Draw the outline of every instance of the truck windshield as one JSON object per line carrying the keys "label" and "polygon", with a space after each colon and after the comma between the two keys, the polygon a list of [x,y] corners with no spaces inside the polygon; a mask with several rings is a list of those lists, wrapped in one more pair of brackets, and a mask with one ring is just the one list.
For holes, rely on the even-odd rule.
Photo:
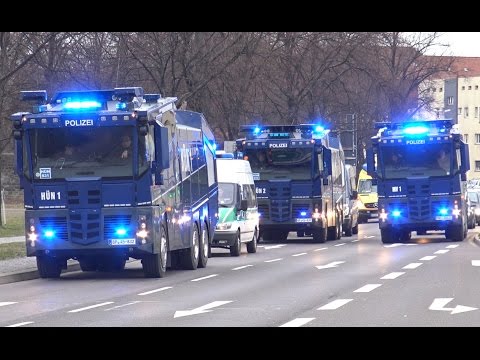
{"label": "truck windshield", "polygon": [[410,177],[423,177],[446,176],[450,175],[458,170],[458,166],[456,157],[451,155],[451,144],[429,144],[427,145],[399,146],[386,146],[380,149],[382,166],[383,170],[383,175],[385,179],[390,179]]}
{"label": "truck windshield", "polygon": [[[59,128],[29,129],[27,140],[30,144],[30,154],[23,160],[32,162],[34,179],[60,179],[74,177],[133,177],[133,130],[129,127],[115,127],[77,128]],[[145,141],[142,136],[143,146]]]}
{"label": "truck windshield", "polygon": [[358,184],[358,193],[364,194],[367,193],[377,193],[377,185],[373,185],[371,179],[361,179]]}
{"label": "truck windshield", "polygon": [[308,180],[312,178],[312,148],[287,148],[285,149],[248,149],[244,152],[250,163],[255,179],[260,180],[282,179],[301,180]]}

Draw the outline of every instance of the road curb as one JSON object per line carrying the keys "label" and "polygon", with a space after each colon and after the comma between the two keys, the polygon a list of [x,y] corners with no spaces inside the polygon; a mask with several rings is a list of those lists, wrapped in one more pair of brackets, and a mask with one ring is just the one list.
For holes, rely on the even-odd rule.
{"label": "road curb", "polygon": [[[37,270],[31,270],[27,271],[12,273],[0,276],[0,285],[17,282],[36,279],[40,278],[39,274]],[[67,269],[62,270],[62,274],[66,273],[80,270],[80,264],[72,264],[67,266]]]}

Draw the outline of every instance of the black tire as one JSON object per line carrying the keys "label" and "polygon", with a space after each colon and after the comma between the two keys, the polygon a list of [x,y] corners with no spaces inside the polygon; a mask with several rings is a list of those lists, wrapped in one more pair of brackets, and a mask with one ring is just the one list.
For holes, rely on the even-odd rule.
{"label": "black tire", "polygon": [[180,253],[180,260],[183,269],[189,270],[193,270],[197,269],[199,261],[199,236],[198,227],[196,223],[194,223],[192,231],[192,246],[186,249],[183,249]]}
{"label": "black tire", "polygon": [[97,270],[97,262],[96,258],[92,256],[93,257],[87,257],[80,259],[79,260],[80,267],[83,272],[93,272]]}
{"label": "black tire", "polygon": [[61,273],[62,269],[60,262],[55,258],[47,256],[36,256],[37,267],[38,271],[41,278],[59,278]]}
{"label": "black tire", "polygon": [[163,278],[166,273],[167,264],[168,260],[168,241],[166,236],[166,232],[162,224],[160,227],[160,248],[158,254],[150,254],[142,259],[142,264],[145,277],[150,278]]}
{"label": "black tire", "polygon": [[347,226],[344,231],[345,231],[345,236],[347,237],[351,237],[353,233],[352,223],[350,221],[349,224]]}
{"label": "black tire", "polygon": [[237,236],[234,244],[229,247],[231,256],[240,256],[241,252],[241,239],[240,230],[237,230]]}
{"label": "black tire", "polygon": [[317,243],[325,243],[327,240],[327,232],[325,228],[320,228],[322,229],[315,229],[312,231],[313,241]]}
{"label": "black tire", "polygon": [[258,237],[257,235],[258,233],[256,228],[254,231],[253,239],[245,245],[247,245],[247,252],[250,253],[256,253],[257,249],[257,241]]}
{"label": "black tire", "polygon": [[206,224],[204,222],[203,226],[199,245],[199,256],[198,267],[201,268],[205,268],[207,265],[210,250],[209,241],[209,235],[208,233]]}
{"label": "black tire", "polygon": [[462,225],[455,225],[457,226],[452,226],[448,228],[445,232],[445,235],[447,239],[457,242],[463,241],[465,237],[464,236],[464,230]]}
{"label": "black tire", "polygon": [[396,242],[399,240],[399,236],[397,236],[397,232],[390,228],[385,228],[387,229],[380,229],[381,235],[381,240],[383,244],[391,244]]}
{"label": "black tire", "polygon": [[358,234],[358,221],[356,225],[357,226],[352,227],[352,234]]}

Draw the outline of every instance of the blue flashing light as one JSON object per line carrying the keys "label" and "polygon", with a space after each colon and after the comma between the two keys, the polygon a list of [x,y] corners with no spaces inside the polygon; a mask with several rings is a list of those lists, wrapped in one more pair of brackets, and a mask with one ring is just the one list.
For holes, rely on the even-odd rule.
{"label": "blue flashing light", "polygon": [[255,127],[253,133],[255,134],[253,135],[258,135],[261,131],[261,130],[259,127]]}
{"label": "blue flashing light", "polygon": [[44,233],[45,238],[50,239],[54,238],[55,236],[55,231],[48,229],[50,230],[45,230]]}
{"label": "blue flashing light", "polygon": [[428,133],[429,129],[428,127],[422,126],[411,126],[403,129],[403,133],[407,135],[422,135]]}
{"label": "blue flashing light", "polygon": [[323,126],[317,125],[319,126],[316,126],[314,130],[316,133],[320,133],[324,131],[325,130]]}
{"label": "blue flashing light", "polygon": [[127,110],[127,104],[125,102],[121,102],[116,104],[116,109],[119,110]]}
{"label": "blue flashing light", "polygon": [[115,234],[118,236],[125,236],[127,233],[127,229],[126,229],[122,227],[115,229]]}
{"label": "blue flashing light", "polygon": [[64,104],[64,109],[76,110],[97,109],[102,107],[101,103],[97,101],[72,101]]}
{"label": "blue flashing light", "polygon": [[442,215],[447,215],[448,213],[448,208],[442,208],[440,209],[439,210],[439,214]]}
{"label": "blue flashing light", "polygon": [[396,218],[400,217],[401,216],[401,212],[399,210],[396,210],[392,211],[392,216]]}
{"label": "blue flashing light", "polygon": [[307,214],[307,212],[305,211],[301,211],[300,214],[300,216],[306,216]]}

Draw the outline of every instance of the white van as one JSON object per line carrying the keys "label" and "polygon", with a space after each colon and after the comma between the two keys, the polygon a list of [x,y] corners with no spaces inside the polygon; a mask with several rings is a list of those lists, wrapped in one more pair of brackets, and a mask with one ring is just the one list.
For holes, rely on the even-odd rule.
{"label": "white van", "polygon": [[218,198],[219,204],[219,216],[211,247],[229,248],[231,256],[239,256],[241,252],[241,244],[246,242],[248,253],[255,253],[257,249],[257,241],[259,225],[259,221],[258,208],[254,183],[250,163],[245,160],[235,159],[228,157],[226,153],[225,156],[217,159],[217,169],[219,194]]}

